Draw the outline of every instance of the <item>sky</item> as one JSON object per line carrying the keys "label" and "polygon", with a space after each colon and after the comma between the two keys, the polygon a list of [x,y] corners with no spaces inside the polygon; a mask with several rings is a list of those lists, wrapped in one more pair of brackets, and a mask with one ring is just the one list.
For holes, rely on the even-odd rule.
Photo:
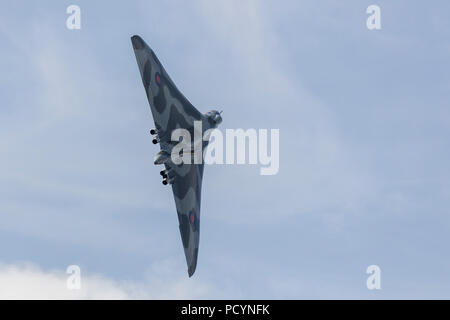
{"label": "sky", "polygon": [[[361,0],[245,1],[232,0],[200,1],[129,1],[125,3],[78,1],[1,2],[0,7],[0,148],[0,298],[175,299],[450,299],[450,169],[450,26],[448,1]],[[202,113],[212,109],[224,110],[221,129],[280,129],[280,167],[277,175],[261,177],[259,165],[209,165],[205,167],[202,198],[202,229],[197,269],[193,278],[188,278],[172,192],[161,184],[158,167],[153,165],[153,156],[159,151],[148,134],[153,122],[129,39],[137,33],[151,46],[180,90]],[[69,30],[66,26],[67,6],[74,4],[81,8],[81,30]],[[78,265],[81,269],[82,290],[67,290],[67,266]],[[381,8],[381,30],[367,30],[367,6],[374,4]],[[368,290],[366,268],[376,264],[381,269],[381,289]]]}

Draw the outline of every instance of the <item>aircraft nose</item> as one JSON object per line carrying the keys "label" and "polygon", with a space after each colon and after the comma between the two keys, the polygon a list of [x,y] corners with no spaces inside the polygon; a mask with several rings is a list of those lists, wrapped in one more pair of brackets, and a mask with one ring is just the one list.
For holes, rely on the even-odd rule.
{"label": "aircraft nose", "polygon": [[214,116],[214,122],[215,120],[216,124],[220,124],[222,122],[222,118],[220,114],[216,114],[215,118]]}

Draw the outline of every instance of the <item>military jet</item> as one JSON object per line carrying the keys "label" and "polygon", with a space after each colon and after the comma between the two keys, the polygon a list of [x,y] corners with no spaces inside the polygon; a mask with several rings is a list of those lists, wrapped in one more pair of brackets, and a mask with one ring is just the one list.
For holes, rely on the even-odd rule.
{"label": "military jet", "polygon": [[[155,157],[154,164],[163,164],[165,168],[160,172],[163,185],[171,185],[175,201],[182,241],[188,268],[189,278],[193,275],[196,269],[199,245],[201,194],[201,188],[204,166],[202,160],[200,164],[190,163],[182,163],[177,165],[172,161],[171,154],[172,150],[178,142],[171,140],[172,131],[179,128],[186,129],[194,138],[194,121],[200,121],[202,126],[201,138],[207,129],[216,128],[222,121],[221,112],[214,110],[210,111],[205,114],[200,113],[185,97],[177,88],[150,47],[139,36],[135,35],[131,39],[132,44],[151,111],[154,120],[155,128],[149,131],[153,138],[153,144],[160,144],[160,150]],[[202,139],[200,143],[205,149],[209,142]]]}

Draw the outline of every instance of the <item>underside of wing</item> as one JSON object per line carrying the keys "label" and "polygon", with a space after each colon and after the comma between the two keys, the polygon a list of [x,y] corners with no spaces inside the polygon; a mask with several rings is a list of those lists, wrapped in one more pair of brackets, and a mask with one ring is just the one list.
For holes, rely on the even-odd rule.
{"label": "underside of wing", "polygon": [[138,36],[133,36],[131,39],[142,80],[150,106],[160,141],[170,143],[171,139],[170,135],[174,129],[181,128],[192,131],[194,121],[202,121],[202,115],[185,97],[177,88],[159,61],[152,49]]}
{"label": "underside of wing", "polygon": [[[201,189],[204,165],[200,164],[187,164],[175,165],[170,158],[171,150],[177,142],[171,142],[172,131],[179,128],[187,129],[192,137],[200,136],[200,142],[205,148],[209,141],[202,141],[203,133],[212,126],[210,119],[202,115],[179,91],[164,69],[155,54],[139,36],[133,36],[131,39],[142,79],[155,124],[156,133],[160,143],[161,150],[155,158],[155,164],[164,164],[166,169],[161,172],[164,184],[171,183],[176,206],[182,242],[187,262],[189,276],[193,275],[196,269],[199,245]],[[194,135],[194,121],[202,121],[201,133],[197,128]]]}
{"label": "underside of wing", "polygon": [[201,190],[203,171],[203,164],[184,164],[180,166],[169,167],[171,165],[166,165],[169,171],[173,173],[174,181],[172,188],[176,206],[179,223],[180,232],[187,263],[189,276],[193,275],[196,269],[199,246],[200,227]]}

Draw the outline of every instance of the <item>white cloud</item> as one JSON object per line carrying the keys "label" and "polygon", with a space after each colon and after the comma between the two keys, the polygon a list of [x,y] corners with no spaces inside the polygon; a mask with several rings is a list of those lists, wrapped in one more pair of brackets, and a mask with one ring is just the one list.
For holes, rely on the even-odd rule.
{"label": "white cloud", "polygon": [[130,292],[125,289],[115,282],[109,279],[98,276],[86,276],[82,277],[82,286],[80,290],[69,290],[66,285],[68,275],[61,271],[44,271],[34,265],[27,264],[25,265],[0,265],[0,299],[123,299],[131,297]]}
{"label": "white cloud", "polygon": [[97,274],[86,274],[81,268],[81,288],[77,290],[68,290],[67,285],[68,274],[61,270],[44,270],[33,264],[0,264],[0,299],[198,299],[216,296],[220,292],[209,285],[193,278],[175,276],[176,264],[170,260],[153,265],[147,278],[143,282],[131,281],[119,281]]}

